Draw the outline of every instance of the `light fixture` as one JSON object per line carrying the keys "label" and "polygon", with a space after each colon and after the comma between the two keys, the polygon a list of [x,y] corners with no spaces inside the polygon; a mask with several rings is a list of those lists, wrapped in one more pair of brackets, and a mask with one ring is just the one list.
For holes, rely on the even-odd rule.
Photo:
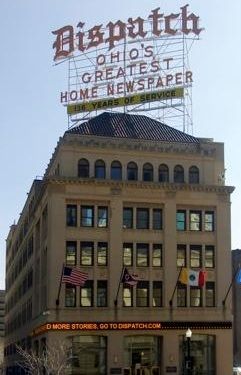
{"label": "light fixture", "polygon": [[188,328],[186,332],[186,338],[191,338],[192,334],[192,332],[190,328]]}

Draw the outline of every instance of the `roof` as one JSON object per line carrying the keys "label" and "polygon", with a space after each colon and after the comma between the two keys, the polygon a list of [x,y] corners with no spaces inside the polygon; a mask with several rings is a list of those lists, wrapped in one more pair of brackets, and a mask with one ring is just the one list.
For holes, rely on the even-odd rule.
{"label": "roof", "polygon": [[65,134],[77,134],[85,136],[97,136],[110,138],[114,138],[158,141],[169,142],[194,143],[200,143],[199,139],[169,126],[156,120],[143,115],[137,115],[121,113],[113,113],[105,112],[65,132]]}

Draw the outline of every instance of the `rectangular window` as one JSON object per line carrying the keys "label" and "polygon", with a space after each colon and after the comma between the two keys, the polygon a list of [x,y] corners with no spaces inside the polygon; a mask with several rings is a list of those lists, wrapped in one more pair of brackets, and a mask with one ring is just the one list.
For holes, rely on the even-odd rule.
{"label": "rectangular window", "polygon": [[201,268],[202,266],[202,246],[200,245],[190,245],[190,267],[193,268]]}
{"label": "rectangular window", "polygon": [[149,305],[149,282],[147,281],[139,281],[136,288],[136,306],[139,307],[148,307]]}
{"label": "rectangular window", "polygon": [[190,306],[193,307],[201,307],[202,305],[202,292],[201,288],[193,286],[190,286]]}
{"label": "rectangular window", "polygon": [[105,266],[107,265],[108,253],[108,244],[105,242],[98,242],[97,251],[97,264],[100,266]]}
{"label": "rectangular window", "polygon": [[94,225],[94,207],[92,206],[81,206],[81,226],[86,227],[93,227]]}
{"label": "rectangular window", "polygon": [[162,282],[160,281],[153,281],[153,286],[152,295],[153,293],[152,300],[152,306],[155,307],[161,307],[162,305]]}
{"label": "rectangular window", "polygon": [[93,264],[93,252],[94,246],[93,242],[81,242],[80,251],[80,264],[83,266],[92,266]]}
{"label": "rectangular window", "polygon": [[77,205],[74,205],[68,204],[66,208],[66,225],[69,226],[76,227],[77,225]]}
{"label": "rectangular window", "polygon": [[107,227],[108,225],[108,208],[106,207],[98,207],[98,213],[97,226],[100,227]]}
{"label": "rectangular window", "polygon": [[65,293],[65,306],[68,307],[75,307],[76,305],[76,286],[74,286],[70,284],[66,284]]}
{"label": "rectangular window", "polygon": [[160,209],[153,209],[153,221],[152,225],[154,230],[161,230],[162,228],[162,210]]}
{"label": "rectangular window", "polygon": [[136,245],[136,266],[139,267],[145,267],[149,266],[149,246],[148,244],[144,244],[140,243]]}
{"label": "rectangular window", "polygon": [[162,245],[160,244],[153,244],[152,251],[152,266],[155,267],[162,267]]}
{"label": "rectangular window", "polygon": [[97,306],[100,307],[106,307],[107,305],[107,281],[105,280],[98,280],[97,283]]}
{"label": "rectangular window", "polygon": [[189,227],[191,231],[201,231],[201,222],[202,218],[201,211],[190,211],[189,223]]}
{"label": "rectangular window", "polygon": [[76,265],[77,255],[77,245],[76,241],[67,241],[66,244],[66,265]]}
{"label": "rectangular window", "polygon": [[178,284],[177,289],[177,306],[180,307],[186,307],[187,305],[187,288],[186,286],[182,284]]}
{"label": "rectangular window", "polygon": [[186,245],[182,244],[178,244],[177,247],[177,267],[186,267]]}
{"label": "rectangular window", "polygon": [[123,246],[123,265],[126,266],[132,266],[133,264],[133,244],[131,243],[124,243]]}
{"label": "rectangular window", "polygon": [[127,286],[123,287],[123,306],[126,307],[132,307],[133,305],[133,288],[131,287],[125,287]]}
{"label": "rectangular window", "polygon": [[214,246],[210,245],[206,245],[208,246],[205,246],[205,268],[214,268],[215,266],[215,257]]}
{"label": "rectangular window", "polygon": [[210,231],[210,232],[214,231],[214,212],[210,211],[206,211],[204,217],[204,230],[206,231]]}
{"label": "rectangular window", "polygon": [[87,280],[84,285],[80,290],[80,306],[85,307],[89,307],[93,306],[93,281],[91,280]]}
{"label": "rectangular window", "polygon": [[206,282],[206,307],[214,307],[215,305],[215,283],[213,282]]}
{"label": "rectangular window", "polygon": [[186,229],[186,211],[184,210],[178,210],[176,214],[176,229],[179,231],[185,231]]}
{"label": "rectangular window", "polygon": [[137,208],[136,215],[136,228],[139,229],[149,229],[149,209],[147,208]]}
{"label": "rectangular window", "polygon": [[123,228],[133,228],[133,208],[123,208]]}

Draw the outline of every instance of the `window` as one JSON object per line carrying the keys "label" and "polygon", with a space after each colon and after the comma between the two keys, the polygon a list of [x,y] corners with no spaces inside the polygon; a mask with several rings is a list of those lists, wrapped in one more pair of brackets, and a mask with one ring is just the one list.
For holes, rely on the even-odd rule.
{"label": "window", "polygon": [[133,226],[133,209],[131,208],[123,208],[123,228],[132,228]]}
{"label": "window", "polygon": [[153,244],[152,251],[152,266],[155,267],[162,267],[162,245],[160,244]]}
{"label": "window", "polygon": [[189,222],[190,230],[193,231],[201,231],[201,224],[202,216],[201,211],[190,211],[190,224]]}
{"label": "window", "polygon": [[142,267],[149,266],[149,244],[139,243],[136,248],[136,263],[137,267]]}
{"label": "window", "polygon": [[93,227],[94,225],[94,207],[92,206],[81,206],[81,226],[86,227]]}
{"label": "window", "polygon": [[162,163],[159,167],[159,182],[169,182],[169,170],[167,165],[163,164]]}
{"label": "window", "polygon": [[149,209],[143,208],[137,208],[136,213],[136,228],[139,229],[149,229]]}
{"label": "window", "polygon": [[126,307],[132,307],[133,305],[133,289],[134,288],[125,286],[124,288],[123,286],[123,306]]}
{"label": "window", "polygon": [[138,169],[137,164],[133,162],[129,162],[127,166],[127,180],[137,180],[138,178]]}
{"label": "window", "polygon": [[215,257],[214,246],[210,245],[206,245],[208,246],[205,246],[205,268],[214,268],[215,266]]}
{"label": "window", "polygon": [[155,307],[161,307],[162,305],[162,282],[160,281],[153,281],[153,290],[152,306]]}
{"label": "window", "polygon": [[162,210],[160,209],[153,209],[153,221],[152,225],[154,230],[161,230],[162,228]]}
{"label": "window", "polygon": [[83,178],[89,177],[89,164],[88,160],[84,159],[80,159],[78,163],[78,176],[81,177],[85,177]]}
{"label": "window", "polygon": [[143,181],[153,181],[153,167],[150,163],[146,163],[145,165],[144,163],[143,170]]}
{"label": "window", "polygon": [[209,307],[214,307],[215,305],[215,283],[213,282],[206,282],[206,306]]}
{"label": "window", "polygon": [[202,305],[202,290],[199,288],[194,286],[190,286],[190,306],[193,307],[201,307]]}
{"label": "window", "polygon": [[71,226],[73,227],[77,226],[77,205],[72,205],[68,204],[66,210],[66,224],[67,226]]}
{"label": "window", "polygon": [[178,210],[176,214],[176,227],[178,231],[185,231],[186,229],[186,211],[184,210]]}
{"label": "window", "polygon": [[93,281],[91,280],[87,280],[84,285],[80,290],[80,306],[85,307],[89,307],[93,306]]}
{"label": "window", "polygon": [[92,266],[93,264],[93,251],[94,245],[93,247],[93,242],[81,242],[80,255],[80,264],[84,266]]}
{"label": "window", "polygon": [[97,306],[100,307],[106,307],[107,305],[107,281],[105,280],[101,280],[97,281]]}
{"label": "window", "polygon": [[76,305],[76,287],[70,284],[66,284],[65,293],[65,306],[68,307],[75,307]]}
{"label": "window", "polygon": [[187,305],[187,289],[185,285],[179,283],[177,287],[177,306],[180,307],[186,307]]}
{"label": "window", "polygon": [[182,244],[178,244],[177,247],[177,267],[186,267],[186,245]]}
{"label": "window", "polygon": [[132,266],[133,264],[133,245],[130,243],[124,243],[123,246],[123,265],[126,266]]}
{"label": "window", "polygon": [[76,241],[67,241],[66,244],[66,265],[72,266],[70,265],[76,265],[77,251],[77,245]]}
{"label": "window", "polygon": [[139,307],[148,307],[149,305],[149,282],[147,281],[140,281],[137,283],[136,292],[136,306]]}
{"label": "window", "polygon": [[206,231],[210,231],[210,232],[214,231],[214,212],[210,211],[206,211],[204,217],[204,230]]}
{"label": "window", "polygon": [[100,207],[102,206],[98,207],[98,213],[97,226],[100,227],[107,227],[108,225],[108,208],[106,207]]}
{"label": "window", "polygon": [[95,163],[95,178],[104,179],[106,174],[105,171],[105,164],[103,160],[97,160]]}
{"label": "window", "polygon": [[98,242],[97,251],[97,264],[100,266],[105,266],[107,265],[108,249],[108,244],[105,242]]}
{"label": "window", "polygon": [[193,268],[201,268],[202,266],[202,259],[201,255],[202,247],[201,245],[190,245],[190,267]]}
{"label": "window", "polygon": [[189,169],[189,183],[192,184],[199,183],[199,169],[195,166],[191,166]]}
{"label": "window", "polygon": [[180,165],[176,165],[174,169],[174,182],[177,183],[184,183],[184,170],[182,166]]}
{"label": "window", "polygon": [[122,166],[120,162],[118,161],[113,161],[111,164],[111,179],[116,180],[121,180],[122,178]]}

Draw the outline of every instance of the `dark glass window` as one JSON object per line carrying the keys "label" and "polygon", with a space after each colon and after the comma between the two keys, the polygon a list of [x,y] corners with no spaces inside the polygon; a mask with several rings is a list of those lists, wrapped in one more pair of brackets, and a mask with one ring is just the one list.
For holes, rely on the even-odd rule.
{"label": "dark glass window", "polygon": [[86,307],[90,307],[93,306],[93,281],[91,280],[87,280],[84,285],[80,290],[80,306]]}
{"label": "dark glass window", "polygon": [[209,307],[214,307],[215,305],[215,283],[213,282],[206,282],[206,306]]}
{"label": "dark glass window", "polygon": [[202,223],[202,216],[201,211],[190,211],[190,215],[189,226],[191,231],[201,231]]}
{"label": "dark glass window", "polygon": [[160,244],[153,244],[152,251],[152,266],[155,267],[161,267],[162,265],[162,245]]}
{"label": "dark glass window", "polygon": [[153,224],[153,229],[157,230],[161,230],[162,228],[162,210],[160,209],[153,209],[153,221],[152,226]]}
{"label": "dark glass window", "polygon": [[193,268],[201,268],[202,266],[202,246],[200,245],[190,245],[190,267]]}
{"label": "dark glass window", "polygon": [[75,307],[76,305],[76,286],[74,286],[70,284],[66,284],[65,293],[65,306],[68,307]]}
{"label": "dark glass window", "polygon": [[144,243],[138,243],[136,246],[136,263],[137,267],[145,267],[149,266],[149,245]]}
{"label": "dark glass window", "polygon": [[105,242],[98,242],[97,251],[97,264],[101,266],[105,266],[107,265],[108,253],[108,244]]}
{"label": "dark glass window", "polygon": [[177,183],[184,183],[184,170],[182,166],[180,165],[176,165],[174,169],[174,182]]}
{"label": "dark glass window", "polygon": [[120,162],[118,161],[113,161],[111,164],[111,179],[116,180],[121,180],[122,178],[122,166]]}
{"label": "dark glass window", "polygon": [[199,169],[195,166],[191,166],[189,169],[189,183],[193,184],[198,183],[199,183]]}
{"label": "dark glass window", "polygon": [[123,208],[123,228],[133,228],[133,208],[130,208],[127,207]]}
{"label": "dark glass window", "polygon": [[84,266],[92,266],[93,264],[93,252],[94,246],[93,242],[81,242],[80,245],[80,264]]}
{"label": "dark glass window", "polygon": [[103,160],[97,160],[95,163],[95,178],[105,179],[106,173],[106,169],[105,164]]}
{"label": "dark glass window", "polygon": [[205,268],[214,268],[215,266],[215,255],[214,246],[210,245],[206,245],[208,246],[205,246]]}
{"label": "dark glass window", "polygon": [[178,210],[176,214],[176,227],[178,231],[185,231],[186,229],[186,211],[182,210]]}
{"label": "dark glass window", "polygon": [[123,246],[123,265],[126,266],[132,266],[133,264],[133,244],[131,243],[124,243]]}
{"label": "dark glass window", "polygon": [[143,181],[153,181],[153,167],[150,163],[146,163],[145,165],[144,163],[143,170]]}
{"label": "dark glass window", "polygon": [[78,163],[78,176],[81,177],[89,177],[89,164],[88,160],[84,159],[80,159]]}
{"label": "dark glass window", "polygon": [[133,305],[133,288],[131,287],[124,286],[123,289],[123,306],[126,307],[132,307]]}
{"label": "dark glass window", "polygon": [[127,180],[137,180],[138,178],[138,169],[137,164],[133,162],[129,162],[127,166]]}
{"label": "dark glass window", "polygon": [[153,281],[153,288],[152,292],[153,294],[152,303],[153,307],[161,307],[162,305],[162,282],[160,281]]}
{"label": "dark glass window", "polygon": [[204,230],[207,231],[212,231],[210,232],[214,231],[214,212],[212,211],[206,211],[204,217]]}
{"label": "dark glass window", "polygon": [[187,289],[185,285],[179,283],[177,287],[177,306],[180,307],[186,307],[187,305]]}
{"label": "dark glass window", "polygon": [[68,204],[66,208],[66,225],[69,226],[73,226],[73,227],[77,226],[77,205],[72,205]]}
{"label": "dark glass window", "polygon": [[139,307],[148,307],[149,305],[149,282],[147,281],[140,281],[137,283],[136,292],[136,306]]}
{"label": "dark glass window", "polygon": [[94,207],[92,206],[81,206],[81,226],[88,227],[93,227],[94,225]]}
{"label": "dark glass window", "polygon": [[107,305],[107,281],[105,280],[98,280],[97,283],[97,306],[100,307],[106,307]]}
{"label": "dark glass window", "polygon": [[163,164],[162,163],[159,167],[159,182],[169,182],[169,170],[167,165]]}
{"label": "dark glass window", "polygon": [[201,288],[193,286],[190,286],[190,306],[193,307],[201,307],[202,305],[202,292]]}
{"label": "dark glass window", "polygon": [[137,208],[136,213],[136,228],[139,229],[149,229],[149,209],[147,208]]}
{"label": "dark glass window", "polygon": [[186,245],[182,244],[178,244],[177,247],[177,267],[186,267]]}
{"label": "dark glass window", "polygon": [[108,207],[103,207],[99,206],[98,209],[98,213],[97,226],[100,227],[107,227],[108,225]]}
{"label": "dark glass window", "polygon": [[76,241],[67,241],[66,244],[66,265],[76,265],[77,253],[77,245]]}

